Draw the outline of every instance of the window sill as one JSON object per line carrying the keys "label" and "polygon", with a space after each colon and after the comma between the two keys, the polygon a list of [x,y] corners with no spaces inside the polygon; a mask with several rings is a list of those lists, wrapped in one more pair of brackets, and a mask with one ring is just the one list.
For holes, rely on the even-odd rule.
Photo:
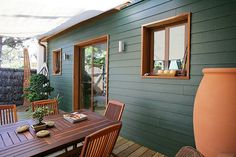
{"label": "window sill", "polygon": [[55,73],[51,75],[56,76],[58,76],[63,75],[61,73],[55,74]]}
{"label": "window sill", "polygon": [[149,76],[142,76],[142,79],[147,79],[145,78],[152,79],[177,79],[188,80],[191,78],[188,76],[163,76],[151,75]]}

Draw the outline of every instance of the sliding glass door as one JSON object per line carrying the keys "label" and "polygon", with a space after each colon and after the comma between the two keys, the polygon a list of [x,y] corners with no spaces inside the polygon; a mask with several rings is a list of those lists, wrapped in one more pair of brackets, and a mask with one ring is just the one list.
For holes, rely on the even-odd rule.
{"label": "sliding glass door", "polygon": [[105,42],[100,42],[102,43],[98,43],[81,47],[80,52],[81,57],[80,64],[80,104],[80,108],[91,109],[96,112],[103,113],[105,108],[106,102],[106,97],[107,77],[106,79],[107,73],[106,62],[107,56],[107,43]]}

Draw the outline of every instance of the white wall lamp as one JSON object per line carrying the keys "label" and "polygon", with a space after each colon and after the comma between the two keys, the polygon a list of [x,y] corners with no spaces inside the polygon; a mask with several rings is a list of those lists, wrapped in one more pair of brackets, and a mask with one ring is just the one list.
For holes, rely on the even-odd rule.
{"label": "white wall lamp", "polygon": [[65,53],[63,53],[63,60],[68,60],[69,59],[69,55],[68,55]]}
{"label": "white wall lamp", "polygon": [[119,41],[119,53],[121,53],[125,51],[125,45],[124,41]]}

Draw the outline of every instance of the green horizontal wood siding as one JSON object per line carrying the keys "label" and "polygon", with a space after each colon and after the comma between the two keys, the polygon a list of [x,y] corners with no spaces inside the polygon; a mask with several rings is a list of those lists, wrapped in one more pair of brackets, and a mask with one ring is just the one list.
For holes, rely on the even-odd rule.
{"label": "green horizontal wood siding", "polygon": [[[236,8],[236,0],[230,0],[227,1],[217,0],[144,0],[136,4],[128,7],[119,12],[62,35],[52,40],[48,44],[49,56],[48,56],[51,85],[55,88],[54,96],[58,93],[64,98],[59,107],[66,111],[72,111],[72,101],[73,57],[74,49],[73,45],[78,42],[107,34],[110,36],[109,45],[109,99],[117,99],[127,104],[123,116],[123,126],[121,134],[125,137],[172,157],[182,146],[187,145],[194,146],[193,123],[193,107],[195,95],[200,82],[202,78],[202,69],[208,67],[236,67]],[[190,80],[154,79],[142,79],[140,75],[141,63],[141,25],[151,22],[161,20],[185,12],[192,12],[191,31],[191,55]],[[62,62],[62,75],[56,76],[52,75],[52,50],[62,47],[62,52],[70,55],[69,59]],[[125,53],[118,53],[118,40],[124,41],[126,45]]]}

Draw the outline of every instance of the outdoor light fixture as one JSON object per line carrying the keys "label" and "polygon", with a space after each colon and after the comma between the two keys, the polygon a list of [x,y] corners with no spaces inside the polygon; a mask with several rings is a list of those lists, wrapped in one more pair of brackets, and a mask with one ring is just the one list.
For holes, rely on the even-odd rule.
{"label": "outdoor light fixture", "polygon": [[65,53],[63,53],[63,60],[68,60],[69,59],[69,55],[68,55]]}
{"label": "outdoor light fixture", "polygon": [[123,41],[119,41],[119,53],[126,51],[125,50],[125,45]]}

